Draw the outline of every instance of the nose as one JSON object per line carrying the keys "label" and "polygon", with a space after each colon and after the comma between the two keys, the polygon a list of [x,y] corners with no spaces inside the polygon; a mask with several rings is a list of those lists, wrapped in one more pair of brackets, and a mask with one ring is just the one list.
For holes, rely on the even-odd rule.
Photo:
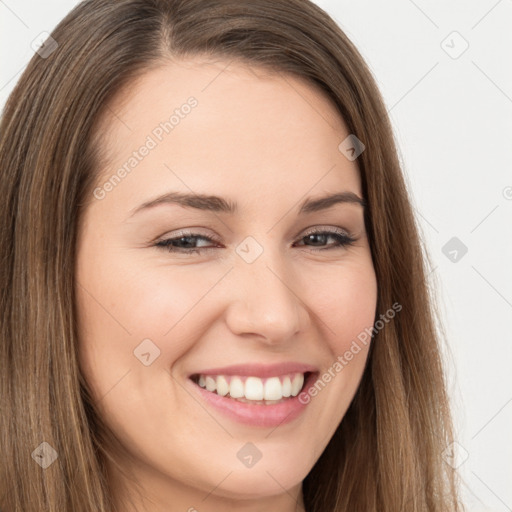
{"label": "nose", "polygon": [[289,265],[285,265],[281,255],[270,256],[269,251],[265,251],[255,262],[248,263],[241,258],[236,261],[235,269],[231,272],[228,295],[229,302],[226,314],[226,321],[230,329],[235,335],[244,336],[251,336],[269,345],[282,344],[293,340],[300,331],[305,328],[308,316],[302,299],[291,285],[298,283]]}

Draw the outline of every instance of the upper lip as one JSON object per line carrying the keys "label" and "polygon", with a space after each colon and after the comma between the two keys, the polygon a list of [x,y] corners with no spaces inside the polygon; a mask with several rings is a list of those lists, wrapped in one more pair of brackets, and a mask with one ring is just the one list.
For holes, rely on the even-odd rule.
{"label": "upper lip", "polygon": [[253,376],[263,378],[275,377],[293,373],[317,372],[317,368],[309,364],[294,362],[284,362],[282,363],[272,364],[268,365],[252,363],[232,365],[224,367],[213,368],[201,370],[193,373],[190,377],[194,375],[224,375]]}

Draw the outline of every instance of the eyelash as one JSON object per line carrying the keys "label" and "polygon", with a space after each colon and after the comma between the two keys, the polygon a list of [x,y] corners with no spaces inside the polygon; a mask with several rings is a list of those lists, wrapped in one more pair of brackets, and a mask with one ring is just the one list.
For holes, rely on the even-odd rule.
{"label": "eyelash", "polygon": [[[216,249],[213,247],[191,248],[180,248],[172,245],[172,243],[178,242],[184,238],[195,238],[205,240],[209,242],[218,243],[215,239],[198,234],[196,233],[186,232],[177,237],[162,240],[155,243],[154,246],[161,248],[170,252],[187,253],[185,254],[200,253],[206,250]],[[303,240],[309,236],[314,235],[326,235],[335,238],[337,241],[337,245],[319,249],[311,249],[314,251],[320,251],[344,248],[354,244],[357,239],[348,235],[342,231],[316,230],[310,232],[303,236],[300,240]]]}

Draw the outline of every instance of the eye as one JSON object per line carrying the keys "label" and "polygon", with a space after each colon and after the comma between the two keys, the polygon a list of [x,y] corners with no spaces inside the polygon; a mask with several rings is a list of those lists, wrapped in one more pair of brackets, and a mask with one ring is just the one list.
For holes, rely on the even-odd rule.
{"label": "eye", "polygon": [[[216,239],[195,233],[189,232],[185,233],[181,233],[180,236],[161,240],[155,243],[154,246],[165,249],[170,252],[190,254],[195,253],[200,253],[204,251],[215,249],[215,247],[209,246],[198,247],[197,242],[201,240],[213,244],[221,244]],[[332,239],[336,241],[328,246],[320,249],[314,248],[310,250],[315,251],[320,251],[341,248],[351,245],[357,240],[342,230],[316,230],[308,233],[299,240],[312,243],[314,247],[321,246],[327,244],[327,240]]]}
{"label": "eye", "polygon": [[320,251],[346,247],[351,245],[357,240],[341,229],[331,230],[317,230],[319,229],[308,232],[301,240],[306,240],[313,243],[313,246],[320,245],[325,245],[327,240],[330,238],[335,240],[335,243],[327,247],[319,249],[311,249],[314,251]]}
{"label": "eye", "polygon": [[170,252],[195,253],[199,253],[205,250],[212,249],[212,247],[196,247],[194,240],[205,240],[212,243],[217,243],[215,239],[194,233],[183,233],[178,237],[161,240],[153,245],[163,248]]}

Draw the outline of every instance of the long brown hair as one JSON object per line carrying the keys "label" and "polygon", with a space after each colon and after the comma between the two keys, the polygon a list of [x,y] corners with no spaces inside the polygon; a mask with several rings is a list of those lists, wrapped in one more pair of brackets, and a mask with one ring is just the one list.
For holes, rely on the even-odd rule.
{"label": "long brown hair", "polygon": [[[305,79],[332,99],[348,127],[366,146],[358,161],[367,208],[365,219],[378,285],[377,319],[396,302],[402,306],[401,312],[374,335],[361,385],[338,429],[302,485],[307,512],[380,512],[459,511],[457,473],[442,459],[442,452],[454,439],[441,358],[435,311],[426,276],[425,258],[403,178],[387,113],[373,77],[360,54],[336,23],[322,9],[307,0],[92,0],[76,6],[51,34],[57,45],[47,56],[34,55],[6,103],[0,126],[0,257],[1,323],[0,346],[0,508],[6,512],[114,511],[105,464],[114,435],[105,427],[95,408],[78,363],[74,273],[77,233],[82,212],[92,198],[101,158],[101,134],[95,129],[111,98],[152,67],[163,65],[176,57],[202,55],[236,61]],[[35,462],[43,441],[55,449],[58,458],[45,469]]]}

